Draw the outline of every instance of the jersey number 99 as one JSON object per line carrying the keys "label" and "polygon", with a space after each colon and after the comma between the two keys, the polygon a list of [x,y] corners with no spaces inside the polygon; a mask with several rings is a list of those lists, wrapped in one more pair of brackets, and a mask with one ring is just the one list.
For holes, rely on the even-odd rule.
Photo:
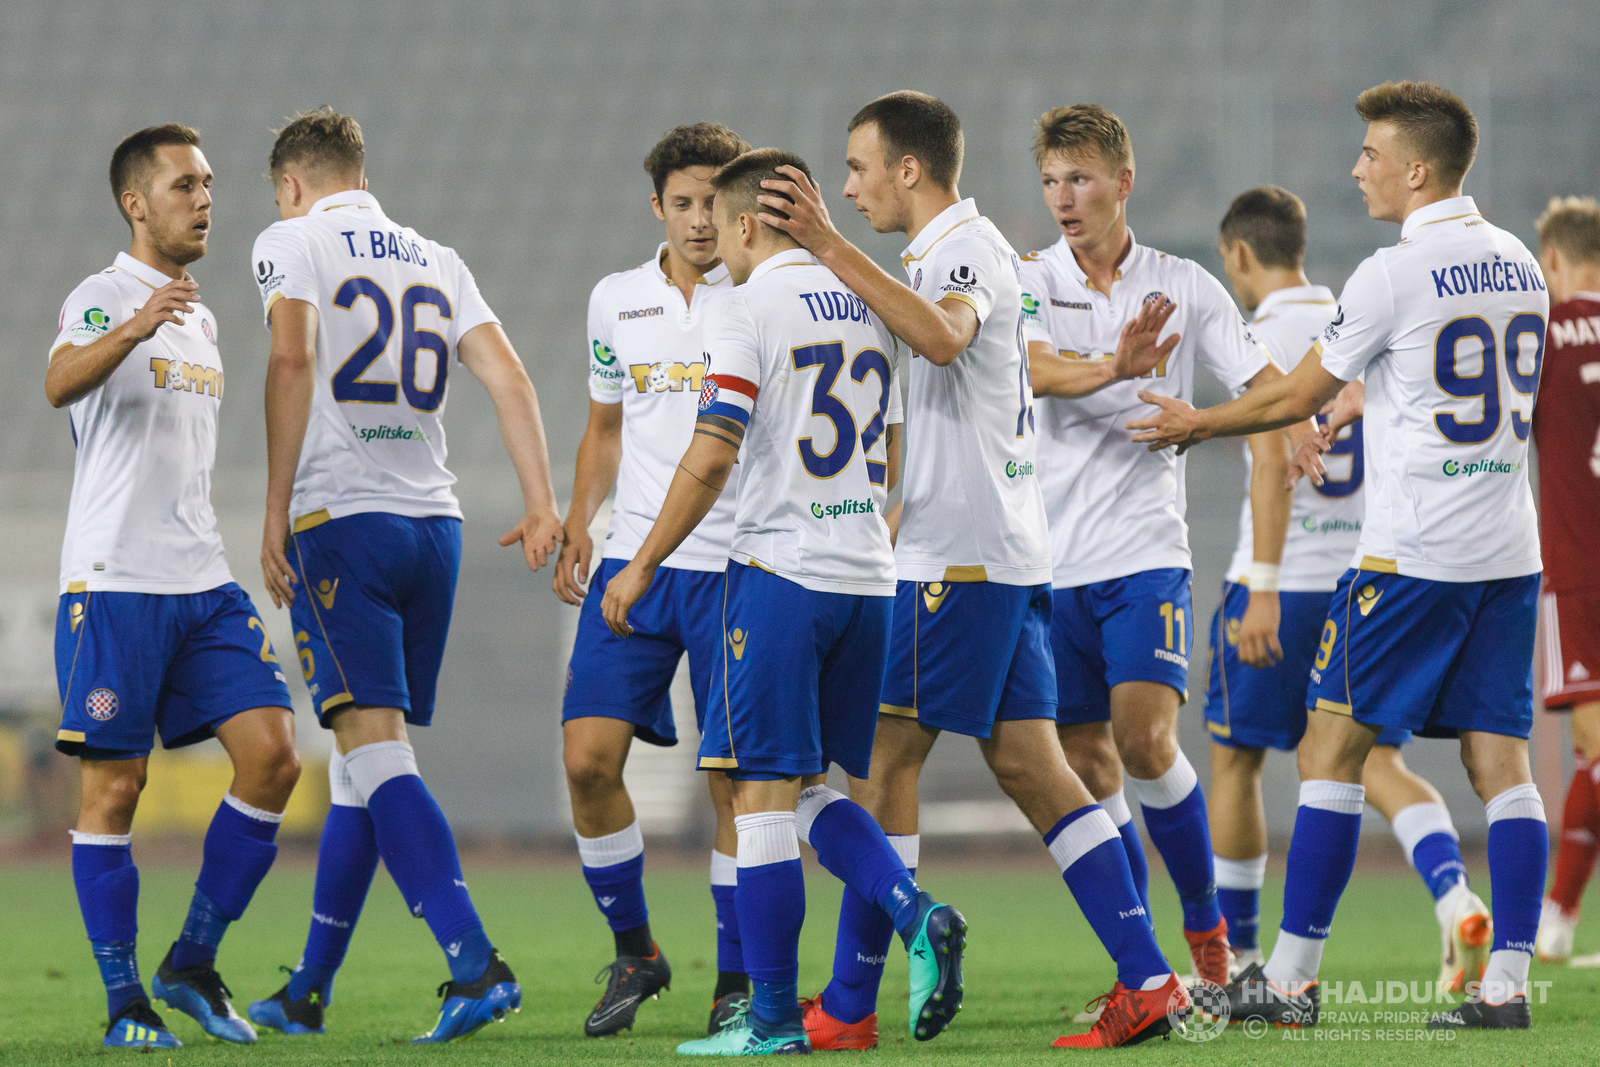
{"label": "jersey number 99", "polygon": [[[1435,380],[1447,395],[1460,399],[1481,398],[1483,406],[1479,419],[1464,422],[1453,412],[1441,412],[1434,416],[1436,428],[1447,441],[1462,445],[1480,444],[1491,439],[1499,429],[1503,410],[1495,333],[1489,322],[1478,316],[1468,316],[1447,322],[1436,339]],[[1504,363],[1509,383],[1517,395],[1533,398],[1537,389],[1545,341],[1545,321],[1540,315],[1523,312],[1510,319],[1504,332]],[[1476,375],[1460,375],[1458,368],[1457,349],[1461,342],[1475,338],[1482,347],[1482,366]],[[1532,422],[1513,410],[1511,420],[1516,439],[1526,442]],[[1534,338],[1530,370],[1524,373],[1523,337]]]}
{"label": "jersey number 99", "polygon": [[[334,296],[333,307],[350,310],[361,297],[372,301],[378,319],[372,334],[347,358],[330,379],[334,399],[341,403],[396,404],[402,387],[411,408],[428,413],[437,410],[444,398],[448,372],[448,342],[437,332],[418,328],[415,318],[418,305],[432,305],[443,320],[452,318],[451,304],[445,294],[435,287],[416,283],[405,290],[400,301],[401,335],[400,382],[362,379],[364,372],[385,353],[395,326],[395,309],[389,297],[377,283],[368,277],[352,277],[343,282]],[[418,351],[433,352],[435,370],[431,387],[425,390],[417,384]]]}

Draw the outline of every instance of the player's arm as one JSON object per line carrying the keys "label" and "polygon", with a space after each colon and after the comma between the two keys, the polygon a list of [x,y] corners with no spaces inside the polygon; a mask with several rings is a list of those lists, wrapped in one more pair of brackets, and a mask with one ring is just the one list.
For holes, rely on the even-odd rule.
{"label": "player's arm", "polygon": [[1092,361],[1073,360],[1062,357],[1052,343],[1030,339],[1027,348],[1031,383],[1034,395],[1070,398],[1088,395],[1112,383],[1146,375],[1167,359],[1182,337],[1176,333],[1158,342],[1159,335],[1175,309],[1175,304],[1164,298],[1143,304],[1138,315],[1123,326],[1113,359]]}
{"label": "player's arm", "polygon": [[1248,606],[1242,619],[1238,639],[1239,657],[1246,665],[1259,668],[1269,667],[1282,660],[1283,652],[1279,639],[1280,607],[1278,592],[1279,571],[1292,505],[1292,491],[1288,486],[1289,442],[1282,432],[1271,431],[1250,436],[1247,440],[1253,461],[1249,490],[1252,518],[1253,558],[1249,581]]}
{"label": "player's arm", "polygon": [[186,276],[168,283],[155,290],[143,306],[126,322],[117,326],[87,345],[61,344],[52,352],[45,378],[45,390],[48,402],[56,409],[69,405],[103,384],[137,345],[148,339],[166,322],[182,325],[183,315],[193,311],[193,303],[198,301],[198,284]]}
{"label": "player's arm", "polygon": [[604,403],[590,399],[588,424],[578,446],[573,493],[563,528],[564,538],[555,570],[552,587],[557,596],[569,604],[581,605],[589,578],[593,549],[589,528],[600,506],[616,483],[621,458],[622,404]]}
{"label": "player's arm", "polygon": [[791,181],[763,181],[763,187],[787,194],[793,202],[774,194],[764,194],[757,198],[764,205],[783,212],[788,217],[762,212],[759,219],[789,234],[828,268],[877,315],[883,324],[917,353],[939,366],[949,365],[965,350],[976,334],[979,323],[977,312],[968,302],[948,297],[934,304],[891,276],[835,230],[817,185],[795,167],[779,167],[778,172],[789,175]]}
{"label": "player's arm", "polygon": [[1272,364],[1257,373],[1242,396],[1221,405],[1199,410],[1182,400],[1141,390],[1138,398],[1162,409],[1158,414],[1130,422],[1128,428],[1137,431],[1132,440],[1148,443],[1150,452],[1177,445],[1180,452],[1203,440],[1220,436],[1244,436],[1284,428],[1308,420],[1339,393],[1345,383],[1320,365],[1320,343],[1286,376]]}
{"label": "player's arm", "polygon": [[630,609],[648,589],[657,568],[700,523],[716,503],[735,464],[746,427],[742,422],[706,411],[698,417],[690,446],[680,461],[654,525],[633,559],[608,582],[602,603],[602,614],[611,631],[621,637],[633,633],[626,619]]}
{"label": "player's arm", "polygon": [[295,477],[309,419],[314,387],[318,314],[316,306],[299,298],[276,299],[270,311],[271,346],[266,378],[265,407],[267,441],[268,479],[261,562],[265,583],[275,605],[280,608],[293,601],[296,576],[285,555],[290,531],[289,510]]}
{"label": "player's arm", "polygon": [[564,539],[551,474],[547,444],[536,390],[504,331],[497,322],[484,322],[468,331],[458,342],[458,360],[484,384],[495,406],[504,445],[516,471],[524,502],[525,517],[498,540],[503,547],[520,541],[529,570],[539,570]]}
{"label": "player's arm", "polygon": [[[886,491],[892,493],[898,484],[902,462],[902,424],[892,423],[886,427]],[[884,517],[889,530],[891,546],[895,544],[903,512],[903,497],[889,508]]]}
{"label": "player's arm", "polygon": [[1323,485],[1327,469],[1321,456],[1330,451],[1341,430],[1362,418],[1364,410],[1364,383],[1358,379],[1343,386],[1335,398],[1322,408],[1321,414],[1327,418],[1326,426],[1318,426],[1314,423],[1296,424],[1285,431],[1290,437],[1292,457],[1286,472],[1286,483],[1290,486],[1302,476],[1309,477],[1314,485]]}

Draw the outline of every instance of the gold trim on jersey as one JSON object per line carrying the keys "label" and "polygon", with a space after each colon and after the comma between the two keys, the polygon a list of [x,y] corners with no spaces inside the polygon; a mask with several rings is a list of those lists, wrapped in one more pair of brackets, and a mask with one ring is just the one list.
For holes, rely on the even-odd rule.
{"label": "gold trim on jersey", "polygon": [[[1097,292],[1099,291],[1090,278],[1085,275],[1083,283],[1089,290]],[[1118,268],[1114,273],[1113,283],[1123,280],[1123,272]],[[1110,294],[1101,294],[1105,296]]]}
{"label": "gold trim on jersey", "polygon": [[81,731],[77,731],[61,729],[58,730],[57,741],[62,741],[76,743],[84,743],[86,740],[86,734]]}
{"label": "gold trim on jersey", "polygon": [[945,293],[940,295],[939,302],[948,299],[953,299],[968,305],[976,312],[979,310],[975,302],[971,297],[964,294],[956,293]]}
{"label": "gold trim on jersey", "polygon": [[1384,559],[1371,556],[1363,556],[1357,570],[1391,574],[1399,574],[1397,563],[1395,560]]}
{"label": "gold trim on jersey", "polygon": [[1351,705],[1332,701],[1326,698],[1318,697],[1316,706],[1316,710],[1347,716],[1353,716],[1353,710]]}
{"label": "gold trim on jersey", "polygon": [[716,769],[721,770],[738,768],[737,758],[701,756],[698,763],[699,769]]}
{"label": "gold trim on jersey", "polygon": [[68,583],[67,590],[67,594],[74,594],[88,591],[87,581],[76,581]]}
{"label": "gold trim on jersey", "polygon": [[975,566],[947,566],[941,580],[948,583],[964,583],[985,582],[989,580],[987,576],[986,569],[982,564]]}
{"label": "gold trim on jersey", "polygon": [[879,715],[889,715],[916,720],[918,716],[917,709],[909,707],[880,703],[879,710]]}
{"label": "gold trim on jersey", "polygon": [[748,565],[753,566],[770,574],[776,574],[777,572],[759,561],[753,557],[748,558]]}
{"label": "gold trim on jersey", "polygon": [[328,509],[324,508],[317,511],[300,516],[293,521],[292,532],[297,533],[304,532],[331,520],[331,516]]}
{"label": "gold trim on jersey", "polygon": [[1208,721],[1206,724],[1208,731],[1215,736],[1222,738],[1227,738],[1231,737],[1231,730],[1228,726]]}
{"label": "gold trim on jersey", "polygon": [[927,257],[938,243],[962,226],[970,222],[979,220],[982,215],[975,215],[970,217],[964,218],[953,225],[930,242],[922,254],[918,255],[913,255],[909,252],[902,255],[901,259],[903,267]]}
{"label": "gold trim on jersey", "polygon": [[266,304],[264,314],[270,324],[271,313],[277,302],[286,298],[285,294],[280,290],[272,293],[269,297]]}
{"label": "gold trim on jersey", "polygon": [[1465,218],[1476,217],[1481,217],[1479,212],[1473,211],[1453,216],[1429,221],[1420,225],[1422,226],[1433,225],[1433,224]]}
{"label": "gold trim on jersey", "polygon": [[348,692],[337,694],[322,701],[320,708],[324,714],[332,708],[355,702],[352,694]]}
{"label": "gold trim on jersey", "polygon": [[69,341],[63,343],[50,351],[48,358],[49,361],[53,361],[54,357],[62,351],[69,348],[82,347],[74,344],[74,342]]}
{"label": "gold trim on jersey", "polygon": [[120,272],[128,275],[154,292],[157,287],[130,271],[124,268],[113,266],[111,270]]}

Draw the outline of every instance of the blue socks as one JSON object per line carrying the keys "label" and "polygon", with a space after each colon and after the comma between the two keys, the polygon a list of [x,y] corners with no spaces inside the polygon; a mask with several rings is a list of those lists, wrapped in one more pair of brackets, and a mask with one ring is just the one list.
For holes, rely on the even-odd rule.
{"label": "blue socks", "polygon": [[1267,852],[1251,860],[1231,860],[1215,855],[1213,861],[1218,889],[1217,898],[1221,913],[1226,922],[1229,943],[1232,948],[1245,952],[1258,949],[1259,911],[1259,899],[1264,880]]}
{"label": "blue socks", "polygon": [[1407,806],[1395,814],[1391,827],[1412,865],[1437,901],[1456,885],[1468,879],[1458,843],[1458,837],[1447,809],[1441,804],[1426,802]]}
{"label": "blue socks", "polygon": [[752,983],[750,1025],[758,1036],[795,1031],[801,1026],[797,992],[799,936],[805,913],[805,888],[794,812],[766,812],[736,817],[739,841],[736,904],[741,935],[743,963]]}
{"label": "blue socks", "polygon": [[1221,921],[1221,913],[1217,904],[1206,805],[1195,770],[1180,750],[1173,765],[1158,779],[1146,780],[1130,778],[1140,799],[1146,828],[1163,859],[1180,897],[1185,931],[1200,933],[1214,930]]}
{"label": "blue socks", "polygon": [[373,823],[365,807],[336,802],[329,810],[320,839],[311,921],[303,957],[288,981],[289,998],[302,1001],[312,989],[321,988],[323,1004],[331,1003],[335,975],[343,961],[376,871],[379,857]]}
{"label": "blue socks", "polygon": [[109,1018],[114,1018],[131,1001],[145,996],[138,970],[135,951],[139,878],[131,857],[130,835],[93,835],[73,831],[72,868],[80,909],[107,995]]}
{"label": "blue socks", "polygon": [[[877,997],[895,930],[893,923],[884,911],[846,885],[841,904],[832,977],[822,994],[823,1007],[831,1017],[845,1023],[856,1023],[875,1013]],[[919,857],[919,835],[888,835],[889,842],[914,879]]]}
{"label": "blue socks", "polygon": [[1128,989],[1158,988],[1172,972],[1160,951],[1135,890],[1121,837],[1102,807],[1091,803],[1064,816],[1044,837],[1044,842],[1062,871],[1065,882],[1087,920],[1118,966],[1118,980]]}
{"label": "blue socks", "polygon": [[221,940],[229,924],[242,916],[259,884],[264,879],[278,853],[274,840],[283,816],[254,808],[227,792],[211,822],[204,841],[202,865],[186,921],[171,954],[171,965],[178,970],[213,962]]}
{"label": "blue socks", "polygon": [[1264,969],[1269,980],[1291,989],[1315,980],[1336,907],[1352,873],[1358,849],[1364,795],[1364,786],[1327,780],[1306,780],[1301,783],[1296,821],[1287,857],[1287,877],[1280,937]]}
{"label": "blue socks", "polygon": [[584,877],[599,908],[613,932],[618,955],[648,957],[654,954],[654,944],[648,929],[648,914],[642,881],[644,843],[639,825],[637,820],[619,832],[595,838],[576,837]]}
{"label": "blue socks", "polygon": [[796,815],[799,835],[812,845],[822,866],[862,897],[884,911],[902,939],[912,938],[918,913],[918,889],[913,878],[878,823],[865,810],[834,789],[821,785],[802,790]]}
{"label": "blue socks", "polygon": [[737,858],[713,849],[710,861],[710,887],[715,907],[718,951],[718,977],[713,996],[714,1001],[729,993],[749,991],[749,980],[744,967],[741,937],[738,925],[736,900],[737,884]]}
{"label": "blue socks", "polygon": [[1525,784],[1508,789],[1490,800],[1486,807],[1489,829],[1488,843],[1494,934],[1490,957],[1482,980],[1481,995],[1489,1003],[1501,1003],[1513,996],[1525,994],[1528,974],[1541,907],[1541,899],[1548,858],[1548,833],[1542,801],[1534,784]]}
{"label": "blue socks", "polygon": [[1123,792],[1120,790],[1098,802],[1117,828],[1125,849],[1134,886],[1142,905],[1145,909],[1147,921],[1153,922],[1148,893],[1149,871],[1143,844]]}

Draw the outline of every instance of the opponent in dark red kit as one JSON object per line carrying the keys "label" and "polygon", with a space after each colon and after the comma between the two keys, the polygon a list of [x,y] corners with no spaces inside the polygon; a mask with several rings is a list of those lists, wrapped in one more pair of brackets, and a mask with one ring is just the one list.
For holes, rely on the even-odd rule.
{"label": "opponent in dark red kit", "polygon": [[[1596,527],[1600,525],[1600,204],[1593,198],[1557,198],[1539,220],[1540,258],[1552,300],[1543,369],[1533,427],[1538,452],[1541,530],[1545,570],[1541,602],[1546,708],[1570,712],[1577,768],[1566,797],[1554,882],[1545,901],[1535,945],[1541,959],[1563,963],[1572,956],[1580,899],[1600,848],[1600,572],[1592,558]],[[1600,953],[1583,962],[1600,966]]]}

